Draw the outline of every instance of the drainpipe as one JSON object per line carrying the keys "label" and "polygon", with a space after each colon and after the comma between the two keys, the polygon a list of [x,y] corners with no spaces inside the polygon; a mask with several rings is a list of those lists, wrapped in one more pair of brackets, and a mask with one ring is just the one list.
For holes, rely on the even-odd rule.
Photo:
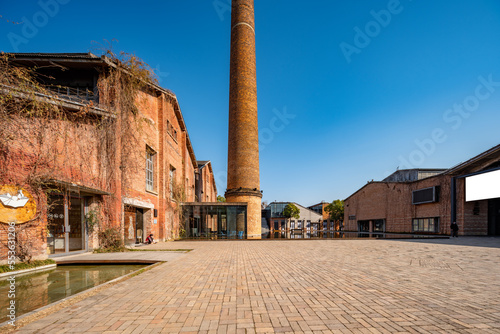
{"label": "drainpipe", "polygon": [[450,224],[456,221],[456,210],[457,212],[456,203],[456,177],[453,177],[451,180],[451,219]]}

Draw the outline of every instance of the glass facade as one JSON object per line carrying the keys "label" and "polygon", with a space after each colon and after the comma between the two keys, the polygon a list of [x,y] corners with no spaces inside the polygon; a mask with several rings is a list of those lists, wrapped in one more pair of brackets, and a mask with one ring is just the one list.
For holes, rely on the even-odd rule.
{"label": "glass facade", "polygon": [[269,206],[271,210],[271,217],[284,217],[283,214],[283,212],[285,208],[289,203],[287,201],[286,203],[280,202],[274,202],[270,204],[269,205]]}
{"label": "glass facade", "polygon": [[242,204],[218,203],[190,203],[183,205],[184,219],[183,227],[185,231],[184,237],[190,239],[246,239],[247,231],[247,206]]}
{"label": "glass facade", "polygon": [[438,231],[439,219],[438,217],[434,218],[423,218],[413,219],[412,224],[412,228],[413,232],[431,232],[435,233]]}

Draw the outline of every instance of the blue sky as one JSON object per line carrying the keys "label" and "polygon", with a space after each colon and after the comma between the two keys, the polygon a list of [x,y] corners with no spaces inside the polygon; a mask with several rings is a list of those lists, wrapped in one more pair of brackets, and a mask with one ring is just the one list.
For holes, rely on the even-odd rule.
{"label": "blue sky", "polygon": [[[380,180],[398,168],[446,168],[468,159],[500,143],[500,2],[493,0],[433,0],[315,1],[311,4],[293,0],[255,0],[258,96],[261,149],[261,187],[266,201],[293,201],[306,205],[347,197],[370,180]],[[98,41],[117,39],[114,50],[134,53],[156,69],[162,86],[175,92],[179,100],[197,158],[212,161],[219,193],[223,194],[226,187],[230,21],[229,0],[156,1],[146,0],[139,2],[107,1],[44,0],[40,1],[2,1],[0,5],[0,50],[7,52],[85,52],[94,50]]]}

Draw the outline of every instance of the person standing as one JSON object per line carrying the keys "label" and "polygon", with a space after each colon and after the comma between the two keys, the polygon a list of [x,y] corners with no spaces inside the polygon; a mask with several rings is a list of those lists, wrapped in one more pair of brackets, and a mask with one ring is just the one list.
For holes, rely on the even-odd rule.
{"label": "person standing", "polygon": [[458,232],[459,228],[458,224],[454,221],[455,222],[452,222],[450,226],[451,232],[451,237],[458,237]]}

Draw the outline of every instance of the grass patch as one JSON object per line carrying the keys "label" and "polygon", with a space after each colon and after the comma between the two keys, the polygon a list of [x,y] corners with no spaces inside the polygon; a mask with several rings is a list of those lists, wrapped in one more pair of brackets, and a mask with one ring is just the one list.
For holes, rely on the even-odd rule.
{"label": "grass patch", "polygon": [[112,253],[121,252],[125,252],[128,250],[124,247],[112,247],[110,248],[97,248],[93,250],[93,253]]}
{"label": "grass patch", "polygon": [[49,259],[45,259],[47,260],[37,260],[30,262],[32,263],[28,263],[20,262],[22,263],[17,263],[14,265],[4,265],[0,266],[0,273],[10,272],[15,271],[21,270],[30,269],[47,265],[52,264],[56,264],[55,260]]}
{"label": "grass patch", "polygon": [[135,272],[129,275],[128,278],[131,278],[136,276],[157,266],[166,262],[157,262],[157,263],[150,265]]}

